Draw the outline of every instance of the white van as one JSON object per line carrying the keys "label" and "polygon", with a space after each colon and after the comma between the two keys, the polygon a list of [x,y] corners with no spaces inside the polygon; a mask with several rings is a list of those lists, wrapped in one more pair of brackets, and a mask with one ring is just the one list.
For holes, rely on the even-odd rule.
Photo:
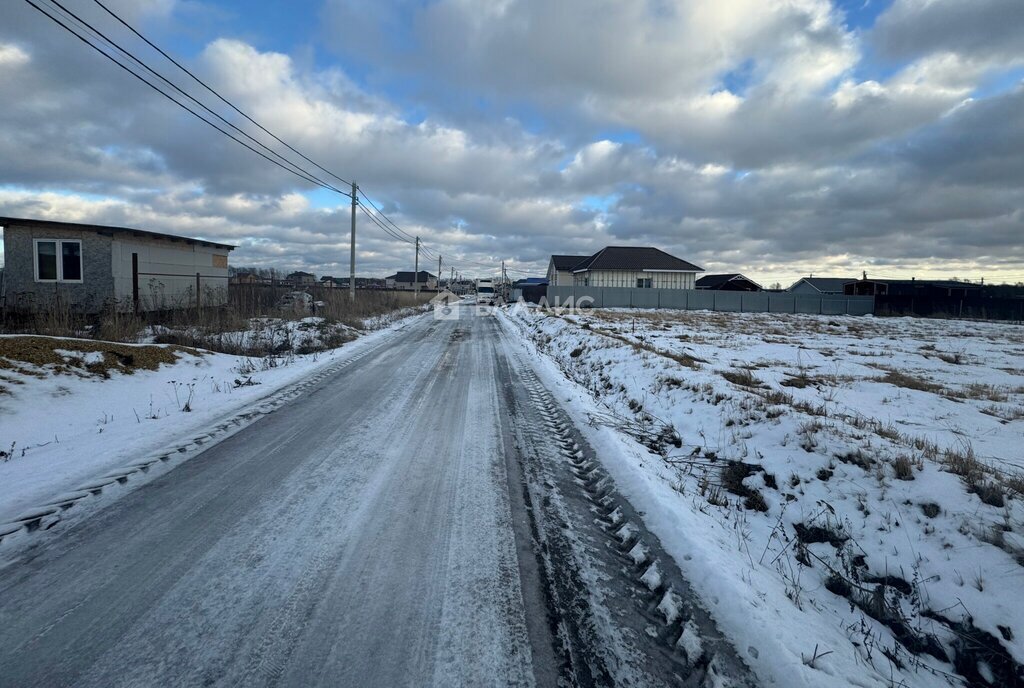
{"label": "white van", "polygon": [[496,299],[494,284],[493,279],[478,279],[476,283],[476,302],[479,304],[483,303],[491,305],[495,303]]}

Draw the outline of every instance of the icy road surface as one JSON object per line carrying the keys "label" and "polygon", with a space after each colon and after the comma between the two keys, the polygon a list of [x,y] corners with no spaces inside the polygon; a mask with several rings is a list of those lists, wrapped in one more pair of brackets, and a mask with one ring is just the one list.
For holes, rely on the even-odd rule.
{"label": "icy road surface", "polygon": [[[557,455],[557,446],[523,427],[540,428],[540,417],[525,396],[501,329],[495,319],[463,305],[459,321],[421,318],[388,345],[323,383],[301,398],[68,528],[39,534],[0,568],[0,686],[282,685],[287,686],[454,686],[590,684],[664,685],[686,677],[687,671],[654,628],[656,598],[647,601],[612,554],[584,507],[544,489],[574,489],[569,472],[522,462]],[[580,518],[577,525],[531,522],[530,494],[565,518]],[[530,476],[545,475],[548,488],[523,486]]]}

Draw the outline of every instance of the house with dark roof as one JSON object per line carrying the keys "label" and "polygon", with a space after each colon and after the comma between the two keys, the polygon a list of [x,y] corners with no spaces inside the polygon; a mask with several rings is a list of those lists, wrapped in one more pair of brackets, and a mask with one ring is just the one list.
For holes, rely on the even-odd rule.
{"label": "house with dark roof", "polygon": [[433,290],[437,289],[437,277],[426,271],[419,271],[418,273],[411,271],[400,271],[392,275],[385,278],[385,286],[390,289],[407,290],[413,290],[417,287],[421,289]]}
{"label": "house with dark roof", "polygon": [[572,269],[590,256],[583,255],[552,255],[550,259],[547,275],[548,283],[552,286],[571,286],[573,283],[573,276]]}
{"label": "house with dark roof", "polygon": [[2,292],[6,307],[16,310],[37,310],[59,306],[83,313],[96,313],[109,308],[121,310],[158,310],[200,306],[218,306],[227,302],[229,277],[228,256],[235,246],[141,229],[0,216],[6,265]]}
{"label": "house with dark roof", "polygon": [[813,295],[817,296],[826,295],[840,295],[844,294],[844,285],[851,282],[856,281],[854,277],[843,278],[825,277],[812,277],[802,278],[789,287],[786,291],[792,293]]}
{"label": "house with dark roof", "polygon": [[980,298],[982,294],[982,285],[954,280],[880,279],[865,279],[847,282],[843,292],[848,295],[897,296],[924,297],[939,299],[951,299]]}
{"label": "house with dark roof", "polygon": [[315,275],[304,271],[296,271],[289,274],[284,280],[295,287],[311,286],[316,284],[317,282]]}
{"label": "house with dark roof", "polygon": [[703,272],[703,268],[653,247],[606,247],[572,268],[573,284],[578,286],[677,289],[694,289],[697,272]]}
{"label": "house with dark roof", "polygon": [[719,274],[705,275],[696,280],[696,288],[714,290],[756,292],[764,290],[759,284],[738,273],[730,273],[728,274]]}

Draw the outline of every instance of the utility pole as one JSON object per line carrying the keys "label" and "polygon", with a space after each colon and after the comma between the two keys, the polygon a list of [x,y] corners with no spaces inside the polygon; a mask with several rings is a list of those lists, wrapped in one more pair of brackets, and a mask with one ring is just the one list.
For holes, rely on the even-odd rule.
{"label": "utility pole", "polygon": [[499,280],[501,286],[500,286],[502,298],[504,299],[505,293],[505,284],[504,279],[505,273],[504,260],[501,263],[501,271]]}
{"label": "utility pole", "polygon": [[354,302],[356,297],[355,288],[356,235],[356,209],[358,202],[357,198],[358,186],[354,180],[351,185],[351,225],[350,248],[350,263],[349,292],[350,300]]}
{"label": "utility pole", "polygon": [[442,258],[439,254],[438,259],[437,285],[438,292],[440,293],[441,289],[440,280],[441,282],[441,274]]}
{"label": "utility pole", "polygon": [[418,262],[420,241],[418,235],[415,239],[415,252],[414,275],[414,292],[416,296],[416,302],[418,303],[419,286],[418,279]]}

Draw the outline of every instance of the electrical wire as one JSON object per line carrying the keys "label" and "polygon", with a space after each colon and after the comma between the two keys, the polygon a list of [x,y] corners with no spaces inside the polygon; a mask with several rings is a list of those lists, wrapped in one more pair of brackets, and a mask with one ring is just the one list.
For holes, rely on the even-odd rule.
{"label": "electrical wire", "polygon": [[[216,112],[95,27],[70,10],[57,0],[39,0],[51,3],[46,9],[32,0],[24,1],[56,24],[132,76],[176,105],[242,146],[289,173],[311,184],[349,198],[353,195],[336,187],[277,152]],[[97,5],[135,35],[246,120],[305,161],[344,184],[351,183],[306,156],[262,125],[227,99],[133,27],[99,0],[93,0]],[[226,130],[139,73],[55,15],[62,15],[67,19],[106,43],[205,111],[267,152],[262,152]],[[358,204],[363,214],[388,236],[403,243],[414,244],[418,240],[391,219],[376,203],[357,187],[359,196],[375,211],[371,214],[363,204]],[[496,265],[476,261],[460,260],[448,264],[449,268],[461,269],[470,265],[494,269]],[[442,256],[419,240],[419,250],[426,259],[435,260]],[[506,266],[505,271],[526,274],[530,272]]]}
{"label": "electrical wire", "polygon": [[205,118],[199,113],[176,99],[140,74],[134,71],[127,65],[121,62],[57,17],[52,15],[32,0],[24,1],[55,23],[122,69],[140,81],[178,106],[234,141],[275,165],[311,184],[327,188],[312,178],[294,170],[273,159],[220,127],[216,123]]}
{"label": "electrical wire", "polygon": [[139,38],[184,72],[196,82],[244,118],[304,160],[346,185],[352,185],[350,182],[317,163],[281,139],[236,106],[167,53],[156,45],[99,0],[93,0],[97,5]]}
{"label": "electrical wire", "polygon": [[210,108],[148,65],[138,57],[63,5],[59,0],[44,0],[57,7],[64,15],[77,23],[111,46],[207,112],[281,161],[295,170],[307,176],[324,188],[349,197],[350,193],[345,192],[297,165],[243,130]]}

